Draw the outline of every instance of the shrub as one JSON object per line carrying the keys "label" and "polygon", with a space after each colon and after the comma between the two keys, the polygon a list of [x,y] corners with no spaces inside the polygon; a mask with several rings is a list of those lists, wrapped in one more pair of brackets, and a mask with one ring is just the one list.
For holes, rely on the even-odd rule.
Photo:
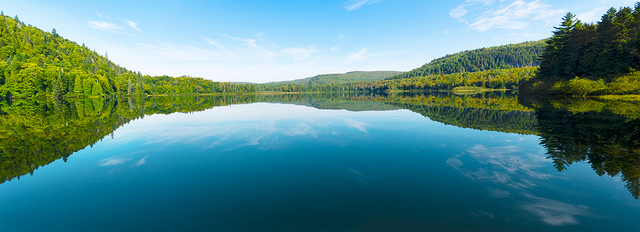
{"label": "shrub", "polygon": [[608,93],[615,94],[640,94],[640,72],[633,72],[617,78],[612,82],[606,85],[609,89]]}
{"label": "shrub", "polygon": [[585,96],[593,93],[605,91],[607,88],[607,86],[602,78],[596,81],[584,78],[576,77],[573,79],[568,81],[564,81],[558,82],[552,87],[552,92],[563,95],[581,96]]}

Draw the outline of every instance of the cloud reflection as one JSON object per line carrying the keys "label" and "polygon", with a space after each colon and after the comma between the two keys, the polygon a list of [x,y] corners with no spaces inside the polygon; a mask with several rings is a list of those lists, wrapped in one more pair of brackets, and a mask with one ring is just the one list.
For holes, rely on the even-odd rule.
{"label": "cloud reflection", "polygon": [[544,163],[551,162],[540,154],[522,154],[520,146],[487,147],[483,145],[475,145],[466,150],[469,155],[459,154],[444,161],[447,165],[459,171],[465,176],[475,181],[488,181],[504,187],[495,187],[487,189],[490,197],[516,200],[520,208],[538,217],[545,223],[552,226],[579,225],[578,216],[591,216],[590,208],[586,206],[567,203],[556,200],[535,196],[529,192],[538,185],[539,181],[552,178],[552,175],[535,170],[542,167]]}
{"label": "cloud reflection", "polygon": [[115,158],[114,157],[110,158],[102,159],[103,160],[99,161],[99,166],[116,166],[124,164],[124,163],[130,159],[126,158]]}
{"label": "cloud reflection", "polygon": [[349,126],[359,130],[360,131],[366,134],[368,134],[367,128],[364,126],[369,126],[366,123],[350,119],[346,121]]}
{"label": "cloud reflection", "polygon": [[590,216],[589,207],[582,205],[575,205],[561,202],[549,199],[536,197],[531,195],[527,196],[534,201],[530,203],[521,206],[522,208],[538,216],[546,223],[553,226],[574,225],[580,224],[579,223],[575,216]]}
{"label": "cloud reflection", "polygon": [[138,166],[140,166],[146,164],[146,159],[151,155],[147,155],[145,156],[139,160],[137,161],[135,165]]}

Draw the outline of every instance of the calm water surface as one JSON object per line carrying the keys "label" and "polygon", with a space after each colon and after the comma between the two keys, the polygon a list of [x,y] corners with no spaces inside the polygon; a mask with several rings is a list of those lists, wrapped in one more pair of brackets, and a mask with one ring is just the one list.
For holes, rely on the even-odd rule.
{"label": "calm water surface", "polygon": [[69,156],[37,169],[34,173],[0,184],[0,231],[339,231],[636,231],[640,230],[640,202],[633,197],[618,176],[599,176],[586,161],[574,164],[559,173],[538,136],[469,129],[447,125],[406,109],[374,111],[321,110],[310,106],[278,103],[252,103],[218,107],[199,112],[146,116],[122,126],[100,141]]}

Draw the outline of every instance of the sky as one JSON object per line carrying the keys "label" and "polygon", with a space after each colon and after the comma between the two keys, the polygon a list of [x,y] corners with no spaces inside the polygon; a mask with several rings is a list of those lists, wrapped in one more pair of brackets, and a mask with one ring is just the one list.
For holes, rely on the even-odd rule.
{"label": "sky", "polygon": [[62,36],[97,51],[123,67],[149,75],[160,75],[201,77],[216,81],[249,82],[259,83],[298,79],[320,74],[383,70],[408,71],[443,56],[467,50],[543,39],[551,36],[553,29],[567,12],[575,13],[583,22],[598,22],[607,9],[634,5],[637,0],[409,0],[228,0],[224,1],[206,0],[199,1],[139,0],[81,1],[59,0],[54,1],[34,0],[0,0],[0,9],[5,15],[18,16],[21,21],[47,31],[54,29]]}

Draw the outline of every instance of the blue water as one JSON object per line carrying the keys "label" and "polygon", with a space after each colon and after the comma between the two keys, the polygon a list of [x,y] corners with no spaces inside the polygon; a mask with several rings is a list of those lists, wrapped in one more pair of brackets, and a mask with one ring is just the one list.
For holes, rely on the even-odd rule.
{"label": "blue water", "polygon": [[153,115],[129,123],[94,145],[74,153],[66,162],[60,160],[40,168],[34,174],[0,184],[0,231],[354,231],[640,231],[640,201],[633,199],[618,177],[599,176],[585,163],[576,164],[561,173],[554,168],[537,136],[474,130],[445,125],[407,110],[354,112],[343,110],[323,110],[297,105],[257,103],[222,107],[187,114]]}

